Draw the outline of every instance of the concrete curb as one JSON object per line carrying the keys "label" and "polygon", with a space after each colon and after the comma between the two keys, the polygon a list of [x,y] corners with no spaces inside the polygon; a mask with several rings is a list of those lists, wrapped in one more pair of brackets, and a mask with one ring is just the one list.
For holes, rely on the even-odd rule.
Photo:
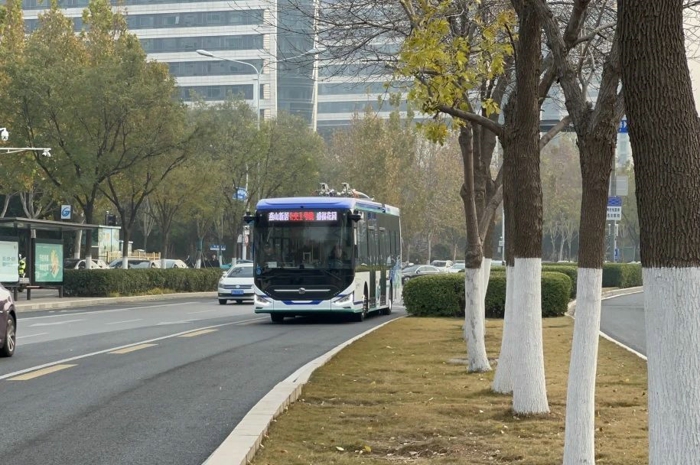
{"label": "concrete curb", "polygon": [[[15,308],[18,313],[33,311],[88,307],[124,303],[132,303],[167,300],[193,298],[216,298],[217,292],[193,292],[191,293],[180,293],[160,294],[141,296],[90,298],[55,298],[51,298],[50,301],[39,302],[31,301],[16,301]],[[49,298],[44,297],[39,300],[46,300]]]}
{"label": "concrete curb", "polygon": [[331,359],[339,352],[352,343],[389,323],[396,321],[405,317],[401,316],[374,327],[343,343],[308,363],[279,383],[252,408],[224,441],[205,461],[203,465],[246,465],[254,456],[267,433],[269,426],[273,420],[285,411],[289,405],[298,399],[304,386],[308,381],[312,373]]}
{"label": "concrete curb", "polygon": [[[603,292],[601,300],[606,300],[618,297],[635,294],[643,292],[643,286],[634,287]],[[605,339],[613,343],[637,356],[645,361],[647,360],[647,357],[639,352],[613,338],[602,331],[599,331],[599,335]],[[575,315],[571,312],[575,309],[576,300],[572,300],[568,305],[566,316],[575,319]]]}
{"label": "concrete curb", "polygon": [[[606,291],[602,292],[601,296],[601,300],[606,300],[612,298],[628,295],[636,294],[644,291],[642,285],[637,287],[633,287],[621,289]],[[569,302],[567,310],[567,316],[573,316],[576,304],[576,300],[575,299]]]}

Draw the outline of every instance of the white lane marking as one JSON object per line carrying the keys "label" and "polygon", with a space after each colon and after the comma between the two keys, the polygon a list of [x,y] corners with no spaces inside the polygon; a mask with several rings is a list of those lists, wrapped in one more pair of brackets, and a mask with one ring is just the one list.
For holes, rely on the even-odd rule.
{"label": "white lane marking", "polygon": [[29,338],[36,337],[49,334],[50,333],[38,333],[34,334],[18,336],[17,337],[18,340],[25,339]]}
{"label": "white lane marking", "polygon": [[114,322],[106,323],[106,325],[110,325],[123,324],[135,322],[142,321],[142,319],[133,319],[129,320],[126,320]]}
{"label": "white lane marking", "polygon": [[74,320],[70,320],[54,322],[40,323],[36,323],[29,326],[31,327],[37,327],[54,326],[66,324],[75,322],[84,321],[86,320],[84,319],[78,319]]}
{"label": "white lane marking", "polygon": [[236,322],[232,322],[215,325],[192,329],[160,337],[137,342],[98,351],[78,356],[68,358],[20,370],[0,376],[0,380],[11,378],[25,373],[74,361],[112,352],[118,350],[136,346],[143,344],[151,343],[177,337],[191,332],[234,325],[243,325],[257,321],[267,320],[267,318],[260,317]]}
{"label": "white lane marking", "polygon": [[97,314],[111,313],[135,310],[156,308],[186,305],[199,302],[179,302],[181,303],[164,304],[134,307],[121,308],[117,309],[74,312],[68,312],[57,315],[50,315],[25,318],[21,318],[21,321],[27,321],[41,319],[68,317],[72,316],[90,314],[88,315]]}
{"label": "white lane marking", "polygon": [[189,312],[187,313],[188,315],[205,313],[216,312],[219,310],[215,308],[215,309],[204,310],[193,312]]}
{"label": "white lane marking", "polygon": [[165,322],[160,322],[156,324],[156,326],[173,325],[190,323],[198,321],[197,319],[193,319],[189,320],[184,320]]}

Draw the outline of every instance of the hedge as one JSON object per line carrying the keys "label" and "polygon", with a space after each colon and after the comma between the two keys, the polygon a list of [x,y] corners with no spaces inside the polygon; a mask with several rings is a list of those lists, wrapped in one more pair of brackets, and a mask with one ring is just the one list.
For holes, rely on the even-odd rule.
{"label": "hedge", "polygon": [[115,296],[144,295],[157,289],[173,292],[196,292],[215,291],[219,280],[222,275],[222,270],[210,268],[206,269],[122,269],[64,270],[64,295],[74,297],[102,297]]}
{"label": "hedge", "polygon": [[570,295],[572,299],[576,299],[576,292],[577,280],[578,268],[576,264],[542,264],[542,272],[557,272],[566,274],[570,278],[572,283]]}
{"label": "hedge", "polygon": [[622,288],[642,286],[642,269],[641,264],[608,263],[604,265],[603,272],[603,287],[615,287]]}
{"label": "hedge", "polygon": [[[464,273],[455,274],[439,274],[431,276],[424,276],[412,279],[404,285],[403,294],[403,300],[407,311],[410,315],[421,316],[440,316],[463,317],[465,304],[464,289]],[[557,272],[542,272],[542,317],[562,316],[567,311],[572,286],[571,279],[565,274]],[[491,275],[485,298],[486,318],[503,318],[505,306],[506,280],[505,274],[497,272]]]}

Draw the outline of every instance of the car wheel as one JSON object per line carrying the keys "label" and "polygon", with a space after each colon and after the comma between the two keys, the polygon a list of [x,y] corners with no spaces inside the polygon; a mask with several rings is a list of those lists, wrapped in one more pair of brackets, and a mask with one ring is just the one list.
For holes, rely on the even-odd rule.
{"label": "car wheel", "polygon": [[220,299],[218,300],[220,305],[225,305],[227,304],[227,300],[225,299]]}
{"label": "car wheel", "polygon": [[16,345],[16,332],[15,327],[16,327],[14,318],[11,315],[8,319],[7,324],[4,344],[0,351],[0,356],[5,357],[10,357],[14,354]]}
{"label": "car wheel", "polygon": [[271,313],[270,315],[273,323],[282,323],[284,319],[284,315],[282,314]]}

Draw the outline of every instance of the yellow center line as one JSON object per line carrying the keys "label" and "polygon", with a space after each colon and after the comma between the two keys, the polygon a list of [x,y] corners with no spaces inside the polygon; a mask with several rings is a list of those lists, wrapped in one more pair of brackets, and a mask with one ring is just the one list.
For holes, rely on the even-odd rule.
{"label": "yellow center line", "polygon": [[108,353],[112,354],[125,354],[139,350],[154,346],[157,346],[157,344],[151,344],[145,343],[147,344],[142,344],[121,349],[114,351]]}
{"label": "yellow center line", "polygon": [[218,331],[217,329],[203,329],[205,330],[201,330],[192,332],[178,336],[179,337],[183,338],[188,337],[192,337],[206,334]]}
{"label": "yellow center line", "polygon": [[15,377],[9,378],[10,381],[24,381],[29,380],[45,375],[49,374],[66,369],[77,365],[73,364],[63,364],[61,365],[56,365],[42,369],[23,374]]}

